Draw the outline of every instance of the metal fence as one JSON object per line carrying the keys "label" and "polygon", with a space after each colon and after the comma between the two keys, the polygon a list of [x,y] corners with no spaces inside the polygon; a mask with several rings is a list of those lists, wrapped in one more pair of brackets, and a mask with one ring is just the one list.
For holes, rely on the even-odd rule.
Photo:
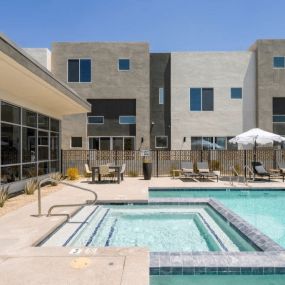
{"label": "metal fence", "polygon": [[[231,167],[234,166],[238,173],[242,175],[244,172],[245,165],[251,166],[254,156],[254,150],[174,150],[168,151],[152,150],[149,158],[152,162],[153,176],[167,176],[171,175],[173,169],[181,169],[181,161],[192,161],[195,169],[196,163],[200,161],[208,161],[210,170],[220,170],[222,176],[232,175]],[[62,173],[66,174],[67,169],[71,167],[76,167],[82,175],[84,172],[84,164],[88,163],[89,167],[112,163],[116,165],[126,164],[126,175],[131,176],[142,176],[142,166],[144,157],[142,157],[140,151],[108,151],[86,150],[62,150]],[[263,162],[267,169],[275,169],[277,166],[277,161],[281,161],[285,160],[285,149],[271,149],[266,148],[256,150],[256,160]]]}

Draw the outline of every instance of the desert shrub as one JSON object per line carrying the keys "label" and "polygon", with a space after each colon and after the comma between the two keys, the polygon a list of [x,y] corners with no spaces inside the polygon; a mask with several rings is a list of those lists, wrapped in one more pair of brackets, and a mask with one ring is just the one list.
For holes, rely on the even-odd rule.
{"label": "desert shrub", "polygon": [[36,190],[37,190],[38,184],[38,180],[36,179],[30,179],[26,184],[24,190],[25,194],[29,195],[33,195]]}
{"label": "desert shrub", "polygon": [[57,181],[52,181],[51,184],[53,186],[59,185],[58,184],[58,180],[59,182],[62,178],[62,174],[59,172],[55,172],[57,173],[53,173],[51,176],[52,179],[56,180]]}
{"label": "desert shrub", "polygon": [[8,194],[9,186],[8,187],[2,186],[0,188],[0,207],[3,207],[5,203],[8,198]]}
{"label": "desert shrub", "polygon": [[75,180],[79,177],[79,173],[77,168],[68,168],[67,171],[67,175],[69,180]]}
{"label": "desert shrub", "polygon": [[[239,164],[235,164],[234,167],[237,173],[240,175],[242,170],[241,166]],[[236,176],[238,175],[233,171],[233,175]]]}
{"label": "desert shrub", "polygon": [[129,177],[138,177],[138,172],[136,171],[129,171],[128,174]]}
{"label": "desert shrub", "polygon": [[210,163],[210,168],[212,171],[216,171],[220,170],[220,162],[217,160],[211,160]]}

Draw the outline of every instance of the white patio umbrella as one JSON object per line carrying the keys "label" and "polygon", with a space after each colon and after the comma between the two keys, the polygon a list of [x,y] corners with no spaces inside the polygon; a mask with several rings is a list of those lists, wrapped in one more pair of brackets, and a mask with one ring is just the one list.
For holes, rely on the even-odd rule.
{"label": "white patio umbrella", "polygon": [[280,143],[285,141],[285,138],[279,135],[265,131],[261,129],[257,128],[254,128],[239,135],[238,135],[230,140],[229,141],[230,143],[246,145],[251,144],[254,146],[254,163],[256,160],[256,148],[257,144],[263,145],[274,142],[278,142]]}

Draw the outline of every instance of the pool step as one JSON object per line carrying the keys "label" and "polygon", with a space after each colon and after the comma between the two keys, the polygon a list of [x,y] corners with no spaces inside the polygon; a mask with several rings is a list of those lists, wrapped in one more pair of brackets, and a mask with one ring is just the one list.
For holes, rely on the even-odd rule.
{"label": "pool step", "polygon": [[81,229],[88,224],[89,220],[89,219],[95,212],[99,211],[101,206],[85,206],[73,217],[66,223],[54,234],[50,237],[49,238],[42,246],[48,247],[49,246],[59,246],[57,245],[65,246],[72,240],[74,235]]}

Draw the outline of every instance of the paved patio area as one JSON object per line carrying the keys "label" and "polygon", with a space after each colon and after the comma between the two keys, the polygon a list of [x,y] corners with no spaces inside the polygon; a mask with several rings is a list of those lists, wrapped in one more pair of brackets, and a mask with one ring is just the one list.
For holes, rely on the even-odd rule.
{"label": "paved patio area", "polygon": [[[95,250],[91,250],[87,248],[81,249],[78,253],[70,248],[48,248],[32,247],[44,236],[55,229],[65,218],[61,216],[51,217],[34,217],[37,212],[37,202],[32,202],[0,217],[0,284],[103,284],[127,284],[146,285],[149,281],[149,253],[147,249],[138,248],[120,249],[103,248]],[[244,183],[236,183],[232,187],[228,181],[212,182],[184,182],[179,179],[173,179],[169,177],[161,178],[153,178],[149,182],[139,178],[127,178],[120,184],[113,183],[91,184],[84,179],[72,183],[96,191],[100,201],[131,201],[148,201],[148,187],[193,187],[197,188],[212,187],[225,188],[234,187],[245,187]],[[93,197],[89,193],[67,186],[59,185],[59,189],[42,198],[43,213],[46,214],[49,207],[54,204],[77,203]],[[260,182],[250,183],[249,187],[284,188],[285,183],[279,182]],[[57,209],[57,213],[75,213],[76,208]]]}

